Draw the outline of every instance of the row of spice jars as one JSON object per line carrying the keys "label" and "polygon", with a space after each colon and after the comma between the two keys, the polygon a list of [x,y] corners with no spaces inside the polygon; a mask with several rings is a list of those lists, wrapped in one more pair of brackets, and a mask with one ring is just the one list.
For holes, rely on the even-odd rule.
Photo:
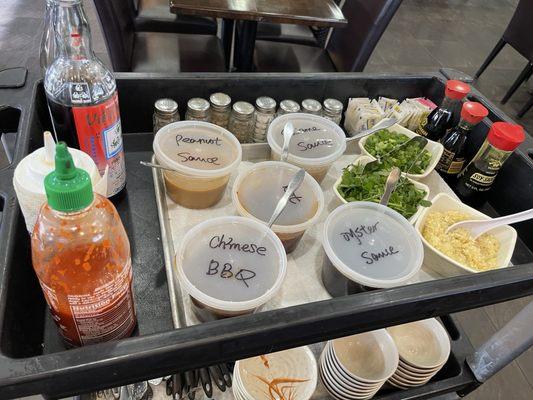
{"label": "row of spice jars", "polygon": [[[270,97],[264,96],[257,98],[255,102],[255,107],[250,103],[242,101],[235,102],[231,108],[231,97],[224,93],[215,93],[210,96],[209,101],[202,98],[192,98],[188,101],[185,119],[209,122],[227,129],[235,135],[241,143],[261,143],[266,142],[266,135],[269,125],[276,116],[291,113],[302,112],[322,116],[340,125],[344,105],[339,100],[328,98],[322,104],[315,99],[306,99],[302,101],[301,105],[292,100],[281,100],[278,110],[276,101]],[[158,99],[155,104],[155,110],[153,119],[154,133],[158,131],[161,127],[173,122],[179,121],[178,103],[171,99]]]}

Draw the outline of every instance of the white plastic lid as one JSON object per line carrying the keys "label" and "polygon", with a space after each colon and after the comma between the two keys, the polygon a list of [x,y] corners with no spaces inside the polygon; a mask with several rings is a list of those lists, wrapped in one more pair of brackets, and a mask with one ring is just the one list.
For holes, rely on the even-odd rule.
{"label": "white plastic lid", "polygon": [[[269,220],[278,202],[283,195],[290,181],[300,168],[287,163],[276,161],[267,161],[255,164],[250,168],[240,173],[233,185],[232,193],[233,201],[241,214],[265,222]],[[324,209],[324,197],[321,187],[307,172],[305,178],[301,186],[297,189],[273,227],[274,232],[285,233],[299,232],[306,229],[317,221]]]}
{"label": "white plastic lid", "polygon": [[[15,178],[17,182],[25,191],[37,194],[44,194],[44,180],[46,176],[55,169],[55,142],[50,132],[46,131],[43,136],[44,138],[44,146],[27,155],[17,166],[15,170]],[[80,150],[69,148],[69,151],[72,156],[75,166],[86,171],[94,182],[95,177],[100,177],[96,165],[90,156]]]}
{"label": "white plastic lid", "polygon": [[405,218],[395,211],[387,207],[371,202],[351,202],[343,205],[334,210],[328,217],[324,225],[323,238],[323,247],[330,261],[338,271],[351,280],[370,287],[379,288],[386,288],[400,285],[417,273],[423,262],[423,247],[420,237],[414,228]]}
{"label": "white plastic lid", "polygon": [[189,176],[212,178],[224,176],[229,174],[238,167],[242,157],[241,145],[235,136],[224,128],[210,123],[197,121],[179,121],[162,127],[155,136],[153,144],[153,149],[157,159],[162,165]]}
{"label": "white plastic lid", "polygon": [[346,148],[346,137],[342,129],[335,123],[325,118],[311,114],[297,113],[292,113],[279,116],[273,120],[269,127],[267,135],[267,140],[271,148],[275,153],[280,154],[283,146],[283,130],[287,122],[291,122],[295,129],[289,148],[289,155],[287,161],[299,164],[319,166],[322,165],[329,165],[340,157],[344,152]]}
{"label": "white plastic lid", "polygon": [[216,218],[200,223],[186,233],[176,254],[178,276],[186,291],[194,298],[205,305],[220,310],[237,312],[254,309],[267,302],[280,288],[286,273],[287,258],[281,241],[267,226],[249,218],[233,216]]}

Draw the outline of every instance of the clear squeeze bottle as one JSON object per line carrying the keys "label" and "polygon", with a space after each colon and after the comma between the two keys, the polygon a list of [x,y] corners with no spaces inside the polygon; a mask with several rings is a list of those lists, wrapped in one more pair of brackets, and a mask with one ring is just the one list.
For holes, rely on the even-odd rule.
{"label": "clear squeeze bottle", "polygon": [[56,146],[55,170],[46,176],[44,182],[47,199],[41,210],[33,231],[31,242],[33,266],[54,320],[64,341],[72,347],[108,341],[130,336],[136,326],[136,319],[132,291],[132,272],[129,241],[119,216],[112,203],[104,197],[93,193],[90,176],[83,170],[76,168],[66,145],[63,141]]}
{"label": "clear squeeze bottle", "polygon": [[56,137],[56,141],[65,141],[71,148],[78,148],[91,156],[97,166],[102,177],[108,168],[107,185],[107,197],[111,197],[122,191],[126,182],[125,164],[118,97],[115,80],[111,72],[95,55],[92,49],[90,29],[80,0],[57,0],[53,13],[56,51],[56,58],[46,71],[44,85]]}

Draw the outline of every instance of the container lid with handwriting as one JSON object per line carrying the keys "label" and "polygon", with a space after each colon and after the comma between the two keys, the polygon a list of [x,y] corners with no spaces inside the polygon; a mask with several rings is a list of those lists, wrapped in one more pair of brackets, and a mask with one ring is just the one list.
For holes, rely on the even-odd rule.
{"label": "container lid with handwriting", "polygon": [[159,163],[180,173],[187,175],[198,177],[215,178],[229,174],[237,168],[242,158],[242,151],[241,146],[235,136],[225,129],[211,123],[196,121],[180,121],[165,126],[158,131],[154,139],[153,149]]}
{"label": "container lid with handwriting", "polygon": [[328,258],[336,269],[349,279],[363,285],[375,288],[387,288],[401,285],[414,276],[419,270],[422,264],[424,255],[422,241],[414,228],[405,218],[395,211],[387,207],[371,202],[355,202],[345,204],[337,208],[328,216],[323,229],[323,246]]}

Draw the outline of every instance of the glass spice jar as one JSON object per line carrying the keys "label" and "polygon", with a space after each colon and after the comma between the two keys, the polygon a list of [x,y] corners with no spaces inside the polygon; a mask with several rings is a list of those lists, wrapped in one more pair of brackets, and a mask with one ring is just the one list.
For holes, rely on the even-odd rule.
{"label": "glass spice jar", "polygon": [[287,99],[281,101],[279,107],[277,114],[277,116],[278,116],[291,113],[297,113],[301,111],[300,105],[296,102],[292,100]]}
{"label": "glass spice jar", "polygon": [[229,123],[228,130],[234,134],[241,143],[246,143],[250,142],[254,125],[254,112],[255,110],[253,105],[247,102],[240,101],[233,104],[232,110]]}
{"label": "glass spice jar", "polygon": [[302,111],[305,113],[321,116],[322,112],[322,105],[317,100],[311,99],[306,99],[302,101]]}
{"label": "glass spice jar", "polygon": [[323,105],[323,117],[328,119],[334,122],[339,125],[342,118],[343,106],[342,102],[335,99],[329,98],[324,100]]}
{"label": "glass spice jar", "polygon": [[255,119],[253,135],[253,142],[258,143],[262,143],[266,142],[266,134],[269,126],[275,116],[276,109],[277,103],[273,98],[263,96],[258,98],[257,98],[255,103],[256,107],[255,114]]}
{"label": "glass spice jar", "polygon": [[228,128],[231,110],[231,97],[224,93],[219,92],[211,94],[209,101],[211,106],[211,111],[210,122],[226,129]]}
{"label": "glass spice jar", "polygon": [[174,100],[167,98],[163,98],[157,100],[154,105],[153,124],[153,129],[154,135],[163,127],[169,124],[180,120],[178,109],[178,104]]}
{"label": "glass spice jar", "polygon": [[185,116],[185,120],[194,120],[198,121],[209,122],[210,107],[210,103],[206,100],[202,98],[190,98],[187,104],[187,110]]}

